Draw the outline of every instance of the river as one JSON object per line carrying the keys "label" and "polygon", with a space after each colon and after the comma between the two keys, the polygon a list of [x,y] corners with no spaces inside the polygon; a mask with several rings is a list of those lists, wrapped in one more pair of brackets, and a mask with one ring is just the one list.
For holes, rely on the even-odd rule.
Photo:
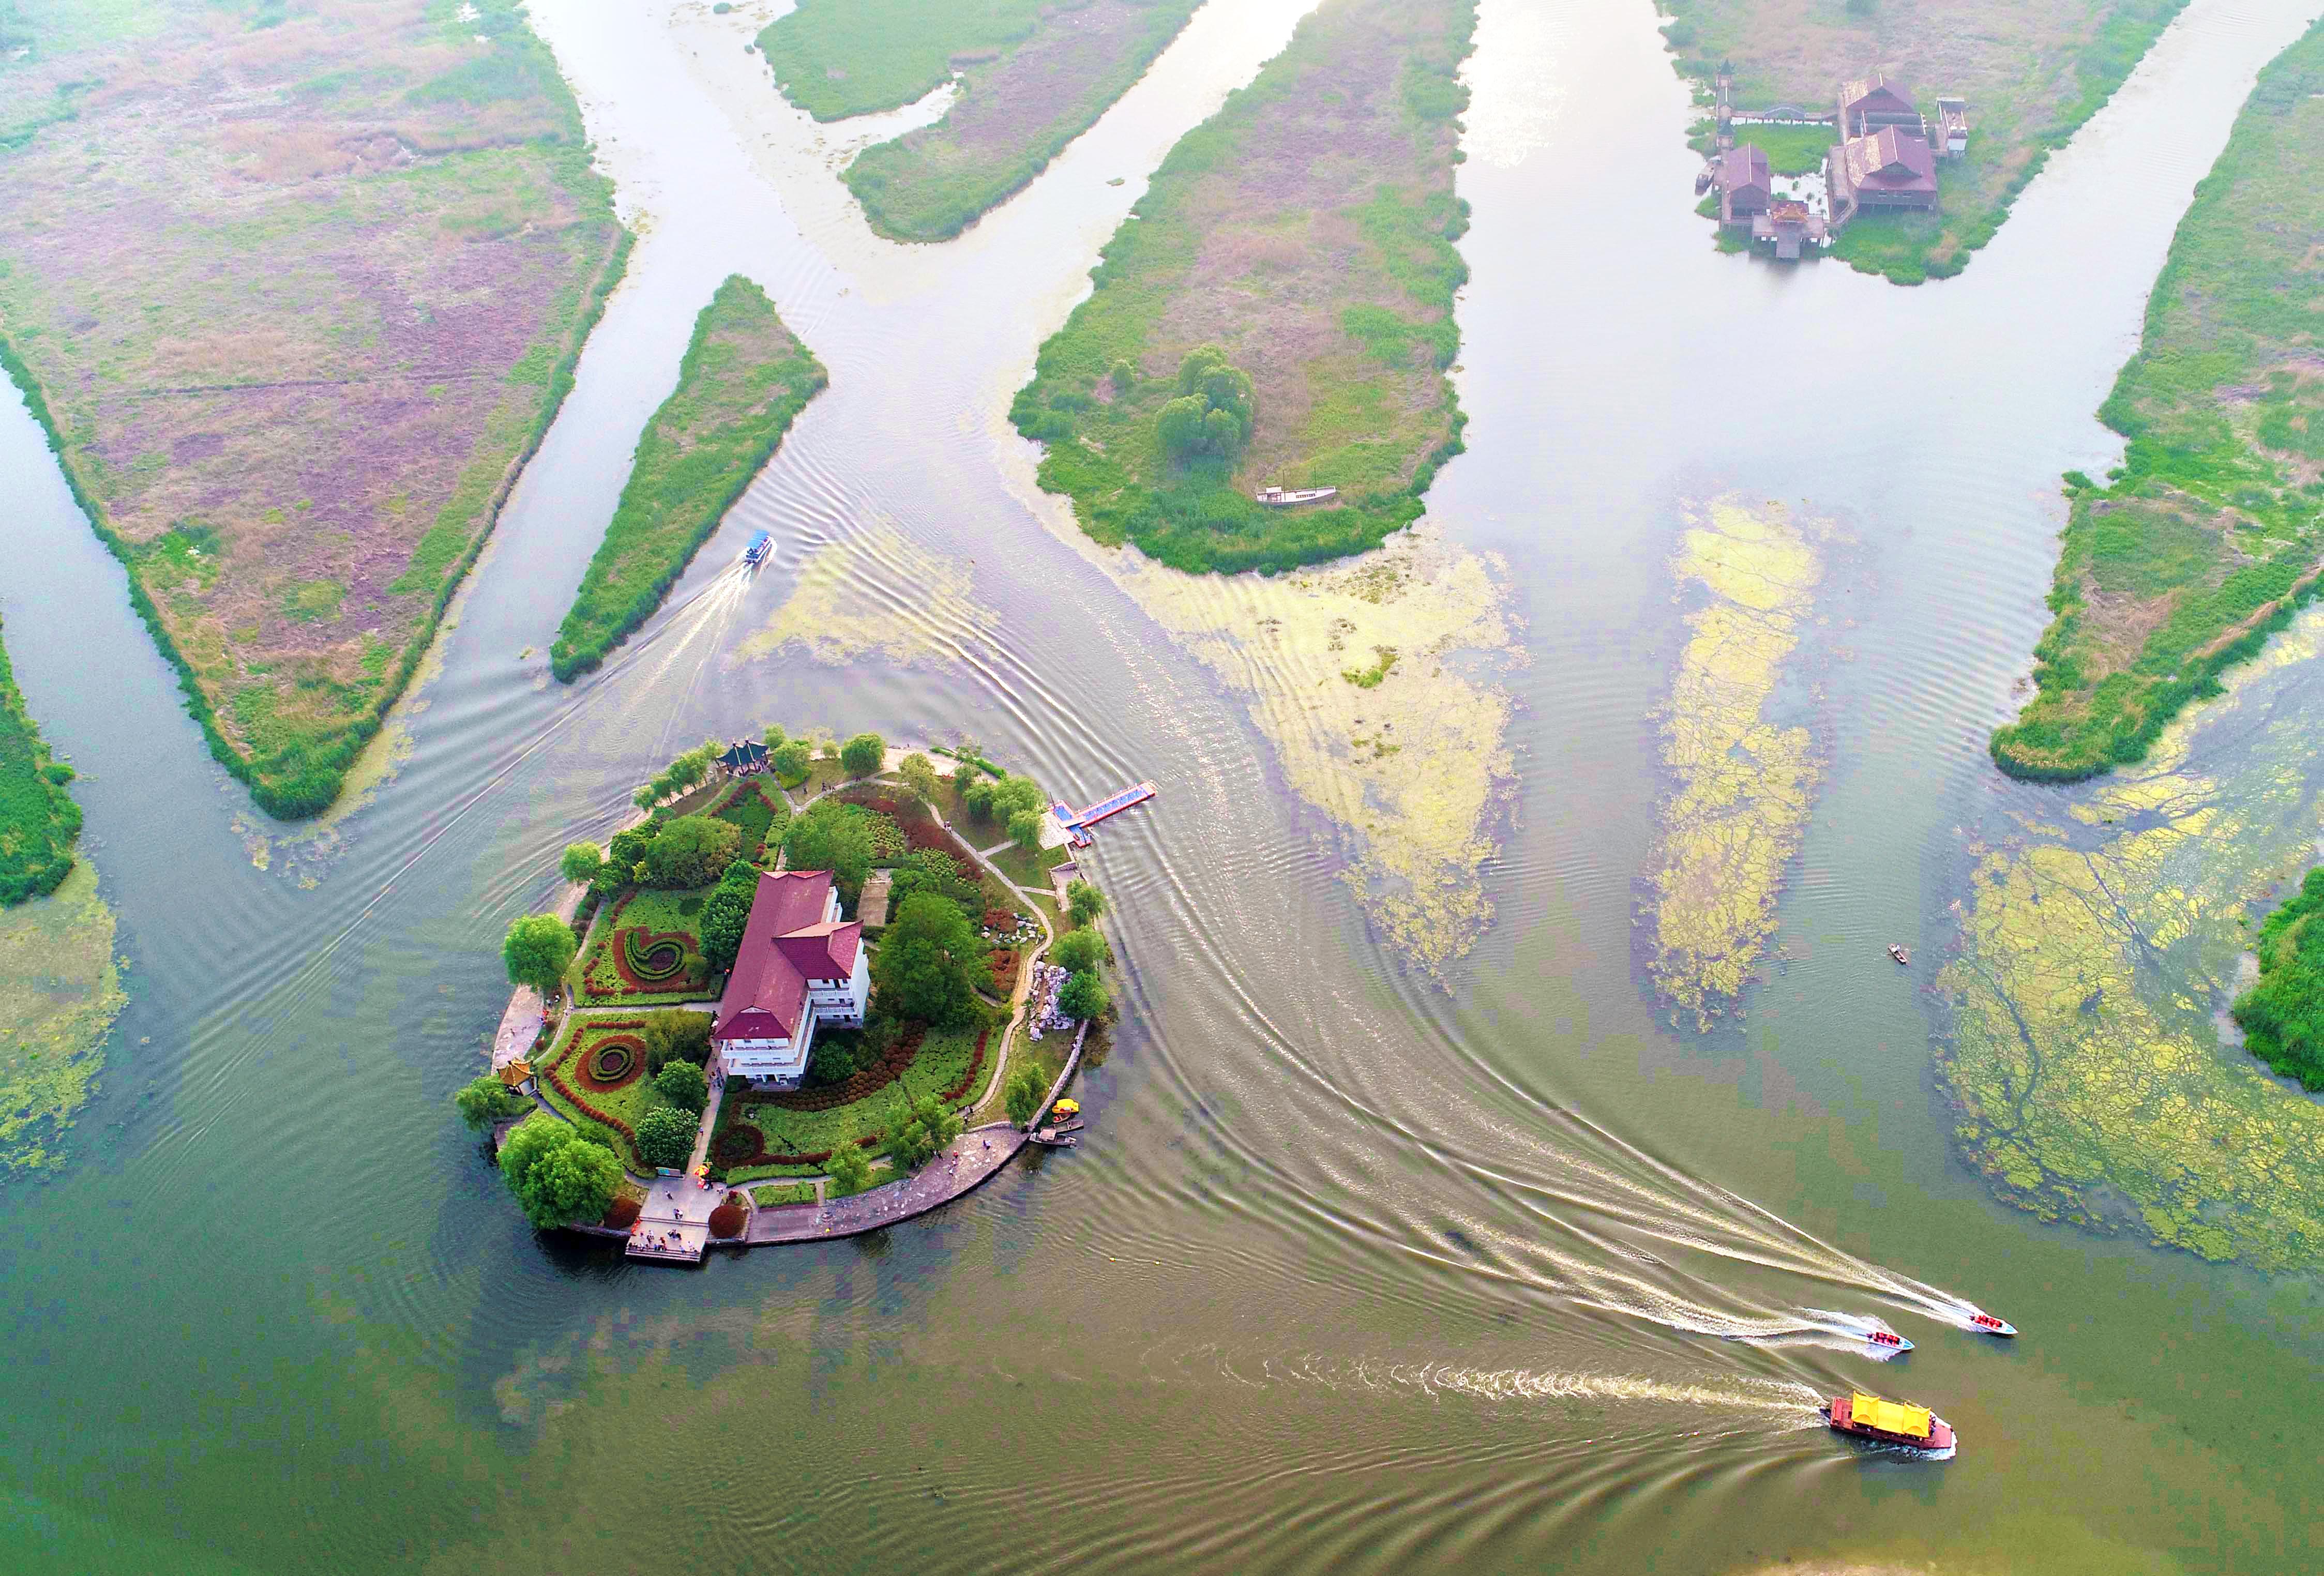
{"label": "river", "polygon": [[[566,405],[359,795],[318,827],[271,825],[214,764],[19,403],[0,400],[5,553],[43,578],[5,588],[8,643],[34,714],[72,760],[132,997],[61,1177],[0,1194],[13,1318],[0,1538],[13,1569],[91,1571],[991,1570],[1756,1570],[1784,1560],[2053,1572],[2306,1571],[2319,1507],[2304,1426],[2324,1344],[2312,1276],[2266,1277],[2037,1221],[1997,1202],[1957,1157],[1932,1073],[1930,1006],[1880,945],[1947,945],[1971,827],[2016,802],[1983,752],[2043,622],[2064,467],[2101,472],[2118,450],[2091,414],[2128,349],[2172,228],[2261,65],[2295,35],[2313,5],[2198,0],[1960,280],[1905,292],[1831,265],[1783,271],[1713,254],[1688,195],[1687,106],[1644,4],[1484,0],[1462,192],[1474,205],[1459,381],[1470,445],[1430,494],[1433,539],[1489,567],[1509,638],[1476,669],[1511,764],[1477,877],[1494,917],[1443,974],[1418,967],[1342,877],[1369,844],[1314,796],[1265,686],[1060,524],[1000,413],[1161,153],[1289,34],[1297,0],[1209,9],[1131,94],[1024,194],[951,247],[889,248],[835,198],[826,136],[748,84],[747,16],[546,0],[535,6],[643,236]],[[1069,797],[1151,777],[1157,803],[1107,826],[1093,856],[1126,962],[1124,1030],[1080,1089],[1093,1133],[935,1216],[856,1240],[660,1270],[528,1230],[447,1101],[475,1070],[503,1000],[498,935],[552,889],[554,856],[677,748],[775,720],[939,740],[964,730]],[[1784,694],[1825,762],[1775,913],[1782,960],[1706,1034],[1648,991],[1633,922],[1668,794],[1658,721],[1687,631],[1674,555],[1720,499],[1816,522],[1822,569]],[[730,269],[761,280],[833,378],[644,637],[578,688],[548,683],[543,654],[700,305]],[[1856,1382],[1933,1403],[1961,1432],[1960,1458],[1939,1469],[1849,1454],[1816,1426],[1812,1398]],[[1880,1370],[1812,1310],[1889,1317],[1921,1350]],[[2028,1332],[1999,1346],[1948,1326],[1947,1296],[1974,1297]],[[755,581],[725,568],[755,529],[779,545]]]}

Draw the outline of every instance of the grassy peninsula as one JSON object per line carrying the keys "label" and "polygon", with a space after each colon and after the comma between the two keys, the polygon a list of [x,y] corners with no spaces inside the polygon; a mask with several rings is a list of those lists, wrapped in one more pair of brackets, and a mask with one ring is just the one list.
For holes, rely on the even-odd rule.
{"label": "grassy peninsula", "polygon": [[81,826],[81,810],[64,787],[75,775],[69,765],[54,760],[25,708],[4,645],[0,643],[0,908],[55,891],[74,867],[73,848]]}
{"label": "grassy peninsula", "polygon": [[[1093,293],[1040,349],[1034,380],[1018,393],[1011,416],[1023,434],[1047,443],[1041,485],[1071,497],[1083,528],[1103,543],[1131,542],[1159,561],[1187,571],[1277,570],[1363,551],[1416,518],[1436,466],[1458,450],[1462,419],[1446,373],[1458,345],[1452,300],[1467,270],[1452,243],[1466,226],[1465,207],[1453,193],[1459,115],[1468,98],[1455,74],[1472,44],[1475,0],[1326,0],[1256,79],[1174,148],[1093,272]],[[1338,488],[1326,504],[1268,510],[1251,498],[1261,485]],[[1190,399],[1205,426],[1197,435],[1176,428]]]}
{"label": "grassy peninsula", "polygon": [[1028,184],[1128,90],[1183,28],[1202,0],[973,0],[932,8],[918,0],[808,0],[763,30],[759,41],[785,94],[820,121],[890,109],[918,99],[956,75],[959,93],[940,122],[864,151],[844,174],[876,232],[892,239],[926,242],[949,239]]}
{"label": "grassy peninsula", "polygon": [[553,672],[565,682],[590,670],[654,612],[693,556],[776,450],[798,414],[828,382],[824,366],[788,329],[760,287],[738,274],[725,280],[699,316],[674,390],[644,428],[619,504],[551,648]]}
{"label": "grassy peninsula", "polygon": [[2198,189],[2149,301],[2142,341],[2099,413],[2127,442],[2126,463],[2104,487],[2070,474],[2070,509],[2050,605],[2056,617],[2036,647],[2035,696],[1990,742],[1995,761],[2012,776],[2047,779],[2081,779],[2144,757],[2165,723],[2190,702],[2216,695],[2223,668],[2255,653],[2314,587],[2324,539],[2324,279],[2315,263],[2324,238],[2324,194],[2311,176],[2324,141],[2324,27],[2313,29],[2263,71],[2218,161]]}
{"label": "grassy peninsula", "polygon": [[[1723,60],[1732,65],[1734,106],[1749,110],[1790,104],[1809,114],[1831,114],[1840,83],[1880,70],[1926,115],[1940,93],[1966,98],[1972,128],[1965,158],[1938,160],[1941,201],[1937,211],[1866,213],[1840,231],[1833,253],[1858,269],[1906,285],[1958,273],[2003,224],[2011,203],[2047,160],[2105,103],[2187,0],[1955,0],[1940,7],[1874,0],[1809,5],[1801,0],[1656,0],[1674,18],[1665,33],[1682,74],[1708,85]],[[1738,128],[1738,140],[1752,140],[1767,128]],[[1798,134],[1771,132],[1772,143]]]}
{"label": "grassy peninsula", "polygon": [[278,816],[321,811],[421,658],[444,608],[568,386],[573,361],[627,254],[607,183],[590,171],[576,106],[514,0],[309,0],[296,7],[224,0],[16,0],[0,99],[13,106],[0,136],[0,358],[23,390],[94,527],[128,568],[133,602],[173,663],[214,754]]}

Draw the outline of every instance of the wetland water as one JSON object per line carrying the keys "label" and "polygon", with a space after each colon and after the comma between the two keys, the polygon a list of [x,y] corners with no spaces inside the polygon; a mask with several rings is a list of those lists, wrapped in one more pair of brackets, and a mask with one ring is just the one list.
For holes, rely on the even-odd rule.
{"label": "wetland water", "polygon": [[[11,1306],[4,1544],[14,1568],[68,1571],[626,1570],[1752,1570],[1784,1559],[2053,1571],[2310,1570],[2318,1508],[2302,1414],[2324,1348],[2311,1276],[2263,1277],[2052,1226],[1999,1204],[1956,1157],[1932,1078],[1929,1007],[1880,945],[1948,945],[1981,826],[2035,803],[1983,757],[2043,615],[2062,467],[2103,470],[2114,444],[2089,415],[2128,348],[2172,226],[2250,83],[2311,7],[2199,0],[1960,281],[1908,292],[1831,267],[1779,272],[1715,255],[1690,207],[1685,103],[1644,5],[1485,0],[1462,192],[1475,206],[1461,381],[1471,450],[1439,477],[1410,620],[1452,648],[1405,712],[1320,709],[1300,617],[1365,598],[1334,585],[1172,585],[1121,568],[1063,530],[1000,413],[1153,162],[1289,32],[1297,3],[1206,10],[1136,90],[1028,190],[951,247],[900,252],[849,216],[814,130],[753,86],[751,14],[537,5],[645,238],[367,796],[318,829],[268,825],[215,767],[17,404],[0,410],[6,561],[1,613],[32,709],[71,757],[132,996],[60,1179],[0,1194]],[[1150,776],[1158,803],[1108,826],[1092,860],[1119,914],[1126,1028],[1082,1086],[1091,1139],[897,1230],[670,1273],[530,1233],[449,1111],[502,1006],[498,935],[548,891],[555,853],[678,746],[772,719],[930,737],[964,728],[1069,797]],[[1687,531],[1773,502],[1801,525],[1816,572],[1793,576],[1766,704],[1816,761],[1778,817],[1801,851],[1773,901],[1775,963],[1706,1034],[1652,994],[1635,910],[1690,826],[1665,825],[1670,709],[1705,599]],[[760,280],[833,378],[643,640],[575,690],[548,684],[544,652],[702,301],[731,268]],[[1961,1430],[1960,1459],[1935,1470],[1848,1454],[1814,1426],[1812,1397],[1856,1381],[1931,1402]],[[1472,748],[1419,750],[1443,792],[1355,792],[1345,734],[1434,707]],[[1877,1369],[1812,1310],[1886,1316],[1922,1350]],[[2014,1347],[1975,1343],[1940,1318],[1944,1292],[1971,1296],[2027,1329]],[[754,529],[779,549],[753,582],[725,568]],[[2259,752],[2268,771],[2320,772],[2296,744]],[[1417,870],[1429,900],[1397,908],[1379,891]]]}

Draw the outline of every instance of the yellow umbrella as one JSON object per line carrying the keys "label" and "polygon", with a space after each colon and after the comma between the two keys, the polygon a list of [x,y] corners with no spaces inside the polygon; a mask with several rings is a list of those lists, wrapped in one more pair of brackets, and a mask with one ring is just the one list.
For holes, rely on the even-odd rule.
{"label": "yellow umbrella", "polygon": [[1052,1109],[1055,1114],[1065,1116],[1075,1115],[1079,1113],[1080,1108],[1076,1102],[1070,1099],[1061,1099],[1056,1102]]}

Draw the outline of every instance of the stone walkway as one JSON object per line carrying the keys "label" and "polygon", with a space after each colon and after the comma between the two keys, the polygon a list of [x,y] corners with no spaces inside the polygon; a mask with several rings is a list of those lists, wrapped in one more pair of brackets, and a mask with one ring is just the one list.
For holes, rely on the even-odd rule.
{"label": "stone walkway", "polygon": [[841,1238],[871,1230],[928,1212],[974,1189],[1004,1167],[1029,1142],[1026,1135],[1004,1122],[969,1130],[908,1178],[818,1205],[796,1205],[754,1210],[742,1240],[754,1245]]}

